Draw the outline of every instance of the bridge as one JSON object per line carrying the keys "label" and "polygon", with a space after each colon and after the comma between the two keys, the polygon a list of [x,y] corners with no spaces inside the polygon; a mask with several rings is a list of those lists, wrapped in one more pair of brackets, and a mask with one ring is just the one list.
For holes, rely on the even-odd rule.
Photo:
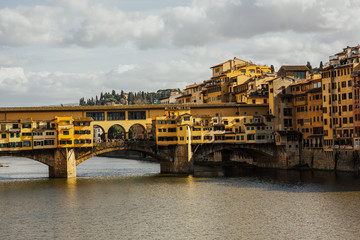
{"label": "bridge", "polygon": [[60,178],[67,178],[76,177],[76,166],[90,158],[108,152],[120,150],[126,151],[128,150],[142,153],[157,159],[160,164],[161,173],[193,173],[194,169],[194,165],[204,162],[220,162],[235,161],[259,167],[287,167],[289,158],[295,157],[290,155],[286,151],[285,147],[272,144],[233,144],[225,143],[193,145],[176,145],[162,146],[156,145],[156,141],[119,141],[117,142],[109,142],[97,143],[91,148],[66,148],[44,149],[20,151],[4,151],[0,152],[0,156],[25,157],[43,163],[49,167],[49,177]]}
{"label": "bridge", "polygon": [[148,138],[151,131],[152,123],[154,118],[165,115],[166,108],[179,106],[181,107],[185,106],[189,108],[192,115],[201,115],[220,116],[224,117],[229,116],[240,116],[247,113],[248,115],[256,113],[261,114],[266,114],[268,110],[268,104],[242,104],[225,103],[221,104],[193,104],[177,105],[173,104],[169,105],[134,105],[112,106],[75,106],[53,107],[18,107],[0,108],[0,121],[18,120],[24,118],[32,118],[33,121],[38,121],[54,119],[56,117],[69,117],[77,118],[92,117],[94,126],[99,128],[103,134],[103,141],[109,139],[109,129],[114,126],[120,127],[124,133],[124,139],[130,139],[129,132],[131,127],[137,126],[144,136],[141,138]]}
{"label": "bridge", "polygon": [[[76,166],[94,156],[107,152],[118,150],[128,150],[140,152],[159,160],[162,173],[193,173],[194,164],[205,162],[221,162],[234,161],[262,167],[281,167],[285,168],[300,163],[301,155],[301,142],[300,138],[280,134],[275,142],[272,118],[268,114],[268,104],[193,104],[191,105],[155,105],[121,106],[93,106],[59,107],[0,108],[1,137],[0,142],[0,156],[18,156],[30,158],[48,165],[50,177],[76,177]],[[114,125],[122,129],[123,136],[110,139],[109,132]],[[94,128],[102,129],[102,139],[91,139]],[[128,141],[130,129],[136,125],[135,141]]]}

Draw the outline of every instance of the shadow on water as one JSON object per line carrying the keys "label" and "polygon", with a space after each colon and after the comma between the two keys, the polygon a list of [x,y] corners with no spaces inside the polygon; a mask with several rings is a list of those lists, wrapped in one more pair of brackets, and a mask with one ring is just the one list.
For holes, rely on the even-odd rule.
{"label": "shadow on water", "polygon": [[234,167],[197,167],[195,169],[194,177],[199,178],[214,178],[216,179],[200,180],[203,181],[216,181],[220,180],[220,184],[241,188],[254,187],[264,188],[269,191],[309,192],[339,192],[360,191],[360,176],[356,173],[313,170],[291,170],[269,169]]}

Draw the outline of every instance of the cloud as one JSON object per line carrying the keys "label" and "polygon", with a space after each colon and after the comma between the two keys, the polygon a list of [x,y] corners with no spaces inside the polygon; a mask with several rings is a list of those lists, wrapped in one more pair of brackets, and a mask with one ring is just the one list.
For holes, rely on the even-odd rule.
{"label": "cloud", "polygon": [[108,92],[112,90],[121,91],[156,91],[159,89],[178,88],[182,89],[185,86],[199,80],[203,80],[202,76],[209,73],[208,67],[200,63],[194,62],[188,62],[184,60],[174,60],[169,62],[151,62],[140,66],[119,64],[119,66],[106,72],[76,73],[56,71],[52,72],[48,71],[30,72],[26,72],[22,67],[4,67],[0,68],[0,106],[34,106],[51,105],[63,103],[77,103],[81,97],[90,98],[100,94],[100,92]]}
{"label": "cloud", "polygon": [[58,25],[54,16],[59,11],[55,8],[46,6],[37,6],[33,7],[18,7],[14,9],[5,8],[0,10],[0,44],[10,46],[17,46],[29,44],[57,44],[62,39],[61,32],[58,28]]}
{"label": "cloud", "polygon": [[358,11],[360,7],[360,2],[353,0],[345,0],[340,2],[336,0],[255,0],[193,0],[190,5],[179,7],[170,7],[151,14],[144,14],[137,12],[127,12],[113,5],[97,4],[85,0],[77,1],[65,1],[48,1],[48,5],[29,7],[6,8],[0,10],[0,44],[12,46],[39,44],[62,45],[62,46],[73,45],[86,47],[111,46],[132,42],[142,49],[168,47],[174,46],[179,47],[200,46],[239,39],[247,39],[272,33],[285,33],[290,31],[302,34],[317,33],[328,33],[355,30],[359,24]]}
{"label": "cloud", "polygon": [[115,70],[117,74],[121,74],[135,69],[136,66],[134,65],[119,65],[117,69]]}
{"label": "cloud", "polygon": [[148,6],[135,11],[128,10],[116,1],[97,1],[47,0],[36,6],[27,5],[0,9],[0,103],[5,106],[16,105],[47,105],[61,103],[77,102],[80,97],[88,98],[105,91],[117,90],[132,91],[155,91],[162,88],[183,88],[190,83],[202,81],[211,78],[209,67],[235,57],[261,64],[274,65],[277,69],[284,64],[304,64],[309,61],[315,66],[348,45],[352,46],[359,43],[358,34],[360,2],[356,0],[192,0],[182,5],[154,9],[152,4],[144,1]]}

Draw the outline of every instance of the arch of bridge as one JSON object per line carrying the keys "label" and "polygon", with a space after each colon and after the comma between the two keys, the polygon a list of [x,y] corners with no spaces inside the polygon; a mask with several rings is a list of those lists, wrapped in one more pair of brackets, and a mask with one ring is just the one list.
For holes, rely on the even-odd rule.
{"label": "arch of bridge", "polygon": [[228,150],[238,152],[242,152],[247,154],[252,157],[260,157],[258,156],[269,158],[271,159],[274,158],[273,152],[275,147],[271,144],[240,144],[218,143],[214,143],[212,144],[207,144],[199,145],[199,147],[194,149],[195,151],[193,156],[195,157],[200,156],[207,156],[213,153],[218,152],[224,151]]}
{"label": "arch of bridge", "polygon": [[102,149],[93,151],[89,153],[89,152],[84,154],[77,157],[76,161],[76,165],[78,165],[87,160],[93,157],[104,153],[116,151],[120,150],[127,151],[133,151],[147,154],[148,155],[161,162],[168,162],[171,160],[167,158],[169,156],[163,156],[152,151],[150,147],[138,146],[140,147],[132,146],[121,145],[121,142],[116,143],[104,143],[106,147]]}

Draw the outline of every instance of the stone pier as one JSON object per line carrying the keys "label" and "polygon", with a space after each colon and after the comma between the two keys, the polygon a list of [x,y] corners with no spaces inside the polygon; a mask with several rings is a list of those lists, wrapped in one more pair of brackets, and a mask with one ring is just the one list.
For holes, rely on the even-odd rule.
{"label": "stone pier", "polygon": [[64,149],[56,149],[54,152],[54,157],[52,166],[49,165],[49,177],[54,178],[69,178],[76,177],[76,163],[75,152],[73,148],[66,148]]}

